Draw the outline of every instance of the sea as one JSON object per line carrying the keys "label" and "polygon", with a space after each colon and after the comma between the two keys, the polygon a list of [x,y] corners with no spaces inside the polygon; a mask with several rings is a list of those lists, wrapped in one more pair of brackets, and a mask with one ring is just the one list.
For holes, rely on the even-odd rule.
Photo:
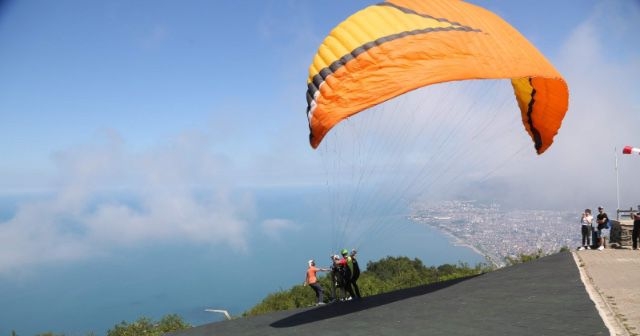
{"label": "sea", "polygon": [[[286,219],[298,225],[297,230],[289,230],[276,240],[257,233],[248,236],[249,250],[238,252],[226,246],[197,244],[186,242],[165,243],[157,246],[140,248],[119,248],[99,257],[39,266],[15,277],[0,277],[0,335],[11,335],[12,331],[21,336],[35,335],[48,332],[69,336],[104,335],[122,321],[132,322],[143,316],[156,320],[168,314],[178,314],[189,324],[196,326],[223,320],[223,315],[204,311],[209,308],[227,310],[231,315],[238,316],[260,302],[270,293],[287,289],[303,282],[307,259],[316,259],[319,266],[328,266],[331,246],[331,229],[312,198],[323,197],[307,190],[262,190],[254,193],[256,218],[255,225],[267,219]],[[358,250],[361,265],[389,256],[405,256],[422,260],[425,265],[457,264],[462,262],[472,266],[487,262],[483,256],[430,226],[411,222],[406,218],[399,217],[392,231],[372,238]],[[0,200],[0,226],[12,218],[19,202],[28,202],[29,198],[2,196]]]}

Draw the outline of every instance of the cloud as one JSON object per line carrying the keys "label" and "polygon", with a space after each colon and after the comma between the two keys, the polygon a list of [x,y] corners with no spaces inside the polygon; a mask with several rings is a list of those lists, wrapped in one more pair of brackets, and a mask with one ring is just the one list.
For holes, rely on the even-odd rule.
{"label": "cloud", "polygon": [[628,42],[636,39],[634,31],[640,30],[640,18],[638,7],[630,2],[603,2],[596,7],[592,14],[569,34],[555,63],[565,77],[570,87],[570,107],[554,146],[549,152],[541,157],[538,165],[531,167],[539,170],[540,174],[530,176],[527,189],[534,190],[539,197],[546,198],[548,203],[567,204],[577,207],[605,203],[609,209],[617,208],[615,157],[619,160],[621,187],[621,207],[635,204],[634,191],[640,189],[640,180],[630,172],[640,171],[640,160],[633,161],[630,157],[621,155],[621,147],[640,141],[634,126],[640,122],[640,111],[633,105],[639,97],[635,80],[640,74],[640,46]]}
{"label": "cloud", "polygon": [[[640,6],[631,2],[616,2],[604,1],[595,7],[590,16],[568,33],[558,52],[551,52],[559,57],[551,60],[567,80],[570,91],[570,106],[553,146],[542,156],[531,156],[526,153],[519,154],[493,173],[483,187],[488,195],[496,196],[496,189],[502,192],[500,197],[519,207],[572,208],[593,207],[603,203],[607,209],[617,209],[617,178],[620,182],[620,207],[625,208],[639,203],[637,192],[640,188],[640,180],[637,174],[640,169],[640,162],[637,158],[621,155],[621,148],[625,145],[632,145],[640,141],[635,125],[640,124],[640,111],[637,103],[640,98],[635,82],[640,73],[640,45],[629,42],[636,40],[635,32],[640,31]],[[616,174],[616,156],[619,170]]]}
{"label": "cloud", "polygon": [[231,164],[227,158],[211,154],[208,137],[197,132],[181,134],[167,143],[147,151],[136,153],[127,150],[124,142],[115,131],[107,131],[92,144],[59,152],[53,157],[59,170],[57,188],[52,195],[20,204],[14,216],[0,224],[0,275],[23,270],[35,265],[71,261],[108,253],[123,247],[148,246],[152,244],[182,242],[226,245],[239,252],[247,251],[246,231],[255,210],[252,195],[232,191],[234,182],[230,174]]}
{"label": "cloud", "polygon": [[155,48],[163,44],[169,36],[169,34],[166,27],[162,25],[155,25],[148,30],[150,31],[146,31],[144,36],[142,36],[141,43],[142,47],[146,49],[150,49]]}
{"label": "cloud", "polygon": [[[291,117],[266,125],[239,121],[244,104],[234,102],[232,111],[223,114],[207,132],[187,131],[147,150],[133,151],[117,131],[106,131],[93,141],[55,153],[53,160],[58,170],[54,178],[54,190],[48,197],[21,202],[13,217],[0,223],[0,275],[35,265],[70,261],[111,253],[120,248],[160,243],[187,242],[198,244],[222,244],[243,253],[248,250],[247,236],[257,211],[251,194],[238,192],[238,186],[322,186],[327,192],[328,209],[334,216],[349,215],[344,221],[373,217],[421,192],[441,197],[452,195],[482,196],[500,201],[508,200],[523,207],[549,206],[581,208],[603,203],[608,209],[615,208],[616,190],[613,148],[628,145],[640,146],[637,129],[640,122],[640,99],[635,80],[640,74],[640,54],[635,43],[640,17],[634,2],[604,2],[568,36],[553,62],[567,80],[571,90],[570,109],[552,148],[542,156],[533,155],[533,146],[520,121],[509,85],[468,83],[436,86],[406,94],[403,100],[393,100],[366,114],[371,119],[353,118],[333,129],[318,150],[309,149],[303,106],[298,99],[285,100]],[[294,77],[296,83],[278,96],[300,95],[299,81],[315,49],[306,49],[315,34],[306,27],[290,49],[308,50],[282,60],[295,65],[286,67],[286,77]],[[640,189],[640,157],[619,157],[622,207],[640,203],[636,191]],[[261,222],[262,233],[277,241],[286,232],[299,229],[295,223],[283,218]],[[148,46],[152,47],[169,37],[165,28],[158,27],[149,34]],[[270,38],[272,20],[267,20],[265,38]],[[261,132],[256,143],[251,142],[257,128]],[[353,193],[354,184],[364,193]],[[414,148],[402,147],[413,140]],[[409,112],[401,118],[399,111]]]}
{"label": "cloud", "polygon": [[301,229],[297,224],[290,220],[284,219],[269,219],[262,222],[262,229],[265,235],[266,235],[272,239],[278,241],[281,239],[285,231],[293,231]]}
{"label": "cloud", "polygon": [[[565,42],[555,50],[542,50],[549,55],[559,55],[551,60],[568,82],[570,91],[570,108],[552,147],[542,156],[535,155],[532,142],[524,130],[509,84],[468,82],[435,85],[406,94],[344,121],[331,131],[317,150],[321,163],[316,167],[300,169],[310,176],[326,176],[326,184],[350,205],[343,211],[353,214],[352,207],[358,209],[358,215],[365,215],[375,201],[386,204],[412,198],[416,194],[429,194],[435,197],[484,197],[522,207],[575,208],[605,204],[609,209],[616,208],[616,178],[614,148],[618,156],[622,146],[639,142],[636,124],[640,125],[639,94],[635,82],[640,72],[640,46],[634,43],[640,23],[637,3],[602,1],[574,31],[562,32]],[[622,207],[636,204],[634,190],[640,190],[640,178],[632,175],[640,170],[640,160],[619,156],[620,198]],[[350,187],[363,192],[371,190],[375,197],[353,196],[353,190],[343,191]]]}

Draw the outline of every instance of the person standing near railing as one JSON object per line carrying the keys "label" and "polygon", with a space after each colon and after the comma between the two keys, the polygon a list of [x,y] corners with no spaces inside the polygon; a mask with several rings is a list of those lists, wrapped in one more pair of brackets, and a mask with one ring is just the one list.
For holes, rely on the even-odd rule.
{"label": "person standing near railing", "polygon": [[582,245],[578,250],[590,249],[590,243],[591,229],[593,218],[591,213],[591,209],[586,209],[583,213],[580,221],[581,225]]}
{"label": "person standing near railing", "polygon": [[609,218],[608,217],[602,206],[599,206],[598,209],[599,213],[596,218],[597,226],[597,235],[596,233],[597,241],[597,249],[602,251],[605,247],[606,242],[606,238],[602,236],[602,230],[607,226]]}
{"label": "person standing near railing", "polygon": [[640,239],[640,204],[638,207],[638,212],[634,213],[632,212],[630,217],[634,220],[633,224],[632,237],[632,246],[633,250],[637,250],[638,248],[638,243]]}

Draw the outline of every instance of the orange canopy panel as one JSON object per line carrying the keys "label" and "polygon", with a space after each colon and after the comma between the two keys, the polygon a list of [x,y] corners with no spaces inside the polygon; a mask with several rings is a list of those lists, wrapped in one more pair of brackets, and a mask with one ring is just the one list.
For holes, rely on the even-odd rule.
{"label": "orange canopy panel", "polygon": [[548,60],[515,29],[495,14],[480,7],[457,0],[391,0],[386,2],[370,6],[354,14],[332,30],[320,46],[309,69],[307,100],[311,147],[316,148],[330,129],[342,120],[361,111],[407,92],[430,84],[469,79],[510,79],[526,130],[534,142],[537,153],[541,154],[551,145],[568,108],[568,88],[563,78]]}

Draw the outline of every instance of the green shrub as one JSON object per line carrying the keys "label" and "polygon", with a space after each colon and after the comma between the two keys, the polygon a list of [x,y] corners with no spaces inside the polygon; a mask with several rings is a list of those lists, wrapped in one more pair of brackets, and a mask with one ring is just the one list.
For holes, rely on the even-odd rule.
{"label": "green shrub", "polygon": [[[472,268],[463,262],[457,265],[445,264],[438,267],[426,267],[419,258],[411,259],[404,257],[393,257],[389,256],[378,261],[367,263],[366,270],[362,272],[357,283],[362,296],[369,296],[412,287],[478,274],[492,270],[484,264],[480,264]],[[315,302],[315,292],[307,287],[297,285],[288,290],[283,290],[270,294],[258,304],[243,314],[243,316],[252,316],[270,312],[310,306]],[[330,299],[331,280],[329,275],[325,274],[319,277],[319,281],[325,292],[325,301]]]}
{"label": "green shrub", "polygon": [[107,336],[137,336],[141,335],[156,336],[160,336],[168,332],[186,329],[191,327],[179,316],[174,314],[163,316],[160,321],[156,323],[152,320],[146,317],[142,317],[133,323],[129,323],[124,321],[114,326],[115,327],[107,331]]}

